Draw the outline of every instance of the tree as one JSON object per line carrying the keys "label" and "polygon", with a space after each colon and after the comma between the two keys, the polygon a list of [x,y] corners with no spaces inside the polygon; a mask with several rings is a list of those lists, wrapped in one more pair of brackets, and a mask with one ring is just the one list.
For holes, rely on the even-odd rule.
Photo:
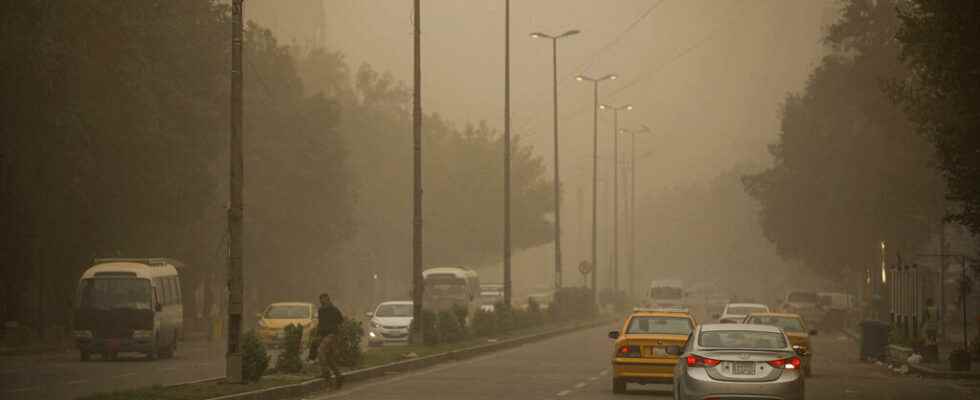
{"label": "tree", "polygon": [[898,14],[901,22],[897,37],[901,47],[901,58],[912,73],[898,84],[897,96],[916,124],[919,131],[927,137],[937,150],[939,167],[947,181],[949,199],[958,203],[959,209],[952,218],[968,227],[974,235],[980,233],[980,157],[976,157],[980,149],[980,4],[973,2],[957,2],[933,0],[910,0],[899,3]]}

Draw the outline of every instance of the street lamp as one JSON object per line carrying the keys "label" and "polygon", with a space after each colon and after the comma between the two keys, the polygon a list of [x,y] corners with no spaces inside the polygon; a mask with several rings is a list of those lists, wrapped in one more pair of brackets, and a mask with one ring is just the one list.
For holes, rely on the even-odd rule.
{"label": "street lamp", "polygon": [[577,75],[576,80],[580,82],[591,82],[593,85],[594,100],[593,117],[593,167],[592,203],[592,232],[591,249],[592,275],[591,280],[593,301],[597,301],[597,284],[596,273],[598,266],[596,257],[597,241],[597,173],[598,157],[597,153],[598,135],[597,123],[598,111],[598,86],[600,82],[617,79],[616,74],[609,74],[598,78],[594,78],[583,75]]}
{"label": "street lamp", "polygon": [[635,223],[636,219],[635,212],[635,190],[636,162],[635,141],[637,132],[647,134],[653,132],[645,125],[641,125],[641,129],[631,130],[624,129],[622,133],[629,133],[631,136],[630,187],[630,196],[628,210],[630,229],[630,250],[629,281],[630,297],[634,296],[635,276]]}
{"label": "street lamp", "polygon": [[623,110],[627,111],[632,110],[632,105],[612,106],[603,104],[599,107],[604,110],[612,110],[614,117],[614,135],[613,168],[614,172],[613,189],[613,200],[614,204],[613,211],[613,247],[612,286],[615,291],[619,289],[618,279],[619,277],[618,262],[619,249],[618,242],[618,222],[619,218],[618,207],[618,179],[619,173],[618,155],[619,151],[618,140],[619,135],[618,120],[618,112]]}
{"label": "street lamp", "polygon": [[531,38],[542,38],[552,40],[553,58],[553,117],[554,139],[554,196],[555,218],[554,233],[555,239],[555,259],[554,257],[555,269],[554,284],[556,289],[561,288],[562,282],[561,240],[560,195],[559,162],[558,108],[557,59],[557,42],[559,39],[571,36],[581,32],[577,30],[570,30],[558,35],[553,35],[537,32],[531,34]]}

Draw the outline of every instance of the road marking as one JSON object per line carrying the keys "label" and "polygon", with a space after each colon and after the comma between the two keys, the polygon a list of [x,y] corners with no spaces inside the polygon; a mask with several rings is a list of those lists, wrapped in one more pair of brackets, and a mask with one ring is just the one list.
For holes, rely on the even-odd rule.
{"label": "road marking", "polygon": [[111,378],[123,378],[136,375],[138,374],[134,372],[132,373],[126,373],[114,376]]}
{"label": "road marking", "polygon": [[158,369],[161,371],[174,371],[178,369],[177,367],[162,367]]}
{"label": "road marking", "polygon": [[12,369],[4,370],[0,371],[0,375],[11,374],[13,374],[27,370],[26,368],[18,368],[16,369]]}
{"label": "road marking", "polygon": [[595,381],[599,379],[598,377],[590,377],[589,380],[591,381]]}
{"label": "road marking", "polygon": [[600,376],[604,376],[608,374],[608,370],[602,370],[599,374]]}
{"label": "road marking", "polygon": [[38,390],[38,386],[34,386],[30,387],[27,387],[10,390],[6,391],[9,393],[13,393],[30,391],[34,391]]}
{"label": "road marking", "polygon": [[557,396],[562,397],[567,395],[572,392],[570,391],[572,390],[565,390],[560,392],[559,393],[558,391]]}
{"label": "road marking", "polygon": [[75,385],[85,383],[89,381],[85,379],[80,379],[82,380],[78,380],[66,382],[67,385]]}
{"label": "road marking", "polygon": [[587,384],[584,382],[580,382],[574,386],[576,390],[577,389],[580,389],[586,386]]}

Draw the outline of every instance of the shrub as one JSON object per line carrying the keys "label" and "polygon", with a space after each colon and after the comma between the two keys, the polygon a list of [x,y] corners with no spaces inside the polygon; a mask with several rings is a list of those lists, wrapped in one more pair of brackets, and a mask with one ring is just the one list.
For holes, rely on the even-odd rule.
{"label": "shrub", "polygon": [[445,342],[457,342],[461,340],[465,337],[465,332],[463,323],[457,318],[457,313],[453,311],[442,311],[437,314],[437,325],[440,338]]}
{"label": "shrub", "polygon": [[242,360],[243,368],[242,377],[244,382],[256,382],[260,380],[268,367],[270,359],[265,348],[254,331],[250,330],[242,336]]}
{"label": "shrub", "polygon": [[361,343],[364,333],[361,322],[356,320],[346,319],[341,324],[338,329],[337,341],[335,349],[336,362],[341,366],[352,367],[358,366],[362,360],[362,356]]}
{"label": "shrub", "polygon": [[497,333],[496,318],[495,314],[491,312],[481,310],[477,310],[473,317],[472,324],[472,329],[475,335],[480,336],[491,336]]}
{"label": "shrub", "polygon": [[494,311],[497,330],[500,333],[505,333],[514,329],[515,325],[513,310],[510,305],[499,301],[494,307]]}
{"label": "shrub", "polygon": [[549,310],[553,321],[561,321],[590,318],[594,316],[596,312],[596,307],[593,300],[591,289],[584,287],[566,287],[555,291],[554,300]]}
{"label": "shrub", "polygon": [[465,333],[467,326],[467,319],[469,316],[469,312],[468,308],[459,304],[454,304],[452,308],[452,312],[455,316],[455,317],[459,324],[463,329]]}
{"label": "shrub", "polygon": [[425,345],[434,345],[441,342],[441,338],[437,326],[437,315],[431,310],[423,308],[419,316],[419,321],[413,319],[410,330],[412,335],[417,335],[420,327],[422,331],[422,340]]}
{"label": "shrub", "polygon": [[300,354],[303,334],[303,327],[295,324],[290,324],[284,328],[285,335],[283,351],[278,355],[276,363],[276,369],[278,372],[291,373],[296,373],[301,371],[303,367]]}

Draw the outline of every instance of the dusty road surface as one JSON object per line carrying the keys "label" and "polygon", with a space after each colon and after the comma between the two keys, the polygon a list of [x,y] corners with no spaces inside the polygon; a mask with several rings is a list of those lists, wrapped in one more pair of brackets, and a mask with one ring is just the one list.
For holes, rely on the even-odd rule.
{"label": "dusty road surface", "polygon": [[97,356],[93,356],[91,361],[81,363],[77,352],[26,356],[0,357],[0,400],[25,400],[70,399],[90,393],[165,384],[170,384],[202,379],[224,375],[224,345],[219,343],[210,344],[206,341],[191,341],[181,343],[175,358],[150,361],[140,354],[120,354],[117,361],[103,361]]}
{"label": "dusty road surface", "polygon": [[[349,386],[338,392],[321,394],[314,399],[396,400],[463,399],[511,400],[534,399],[672,399],[670,385],[629,385],[627,394],[615,395],[611,391],[610,364],[611,342],[605,334],[616,326],[610,325],[571,334],[470,360],[440,365],[425,370]],[[807,400],[896,399],[924,400],[933,399],[980,399],[980,388],[965,383],[893,375],[879,366],[857,362],[857,344],[838,333],[828,333],[816,338],[814,345],[819,352],[814,365],[814,376],[807,381]]]}

